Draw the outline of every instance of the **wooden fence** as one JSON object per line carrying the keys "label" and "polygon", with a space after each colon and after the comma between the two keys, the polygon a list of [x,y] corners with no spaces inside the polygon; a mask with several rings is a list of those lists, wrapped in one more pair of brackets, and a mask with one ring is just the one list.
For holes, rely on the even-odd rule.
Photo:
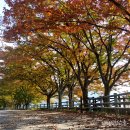
{"label": "wooden fence", "polygon": [[[89,110],[94,111],[105,111],[117,113],[126,114],[130,114],[130,92],[126,93],[118,94],[115,93],[114,95],[107,96],[103,96],[95,98],[89,98],[88,101],[89,106]],[[107,102],[103,102],[106,101],[107,98]]]}
{"label": "wooden fence", "polygon": [[[40,104],[36,105],[32,104],[32,106],[31,104],[29,108],[38,108],[45,109],[43,108],[47,109],[47,104]],[[67,101],[63,102],[62,103],[62,104],[60,108],[62,109],[71,108],[69,106],[69,102]],[[73,103],[72,108],[79,108],[81,103],[79,102],[81,101],[74,101],[73,100],[72,105]],[[58,109],[59,107],[57,102],[55,103],[51,103],[50,105],[50,109]]]}
{"label": "wooden fence", "polygon": [[[73,101],[73,108],[80,109],[81,109],[81,111],[86,109],[90,111],[98,111],[96,110],[101,111],[99,110],[104,111],[105,110],[110,111],[111,111],[119,113],[123,113],[123,114],[125,113],[130,114],[130,92],[126,93],[118,94],[115,93],[114,95],[106,96],[102,96],[95,98],[94,97],[86,99],[88,100],[88,108],[84,108],[84,106],[82,102],[82,100],[78,101]],[[47,108],[47,104],[40,104],[38,105],[30,105],[30,108]],[[67,100],[66,102],[62,102],[62,107],[60,107],[65,109],[68,108],[69,110],[69,103]],[[51,103],[50,108],[51,109],[58,109],[58,103]],[[107,98],[107,103],[106,101]]]}

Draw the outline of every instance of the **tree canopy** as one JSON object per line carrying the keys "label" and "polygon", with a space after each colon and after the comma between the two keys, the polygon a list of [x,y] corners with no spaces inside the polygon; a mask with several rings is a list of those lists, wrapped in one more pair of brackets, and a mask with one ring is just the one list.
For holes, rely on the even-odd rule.
{"label": "tree canopy", "polygon": [[[50,98],[58,94],[60,103],[62,99],[62,96],[66,90],[70,91],[70,103],[75,92],[80,88],[83,98],[84,105],[87,106],[88,91],[93,90],[99,91],[103,89],[105,97],[109,95],[114,86],[120,85],[129,81],[130,59],[130,20],[130,4],[128,0],[64,0],[52,0],[54,1],[46,0],[5,0],[9,7],[9,9],[4,9],[4,23],[6,27],[4,34],[4,39],[7,41],[16,42],[17,46],[14,48],[8,48],[7,54],[5,60],[5,77],[14,77],[20,81],[27,80],[31,84],[35,84],[40,92]],[[49,98],[48,102],[50,102]]]}

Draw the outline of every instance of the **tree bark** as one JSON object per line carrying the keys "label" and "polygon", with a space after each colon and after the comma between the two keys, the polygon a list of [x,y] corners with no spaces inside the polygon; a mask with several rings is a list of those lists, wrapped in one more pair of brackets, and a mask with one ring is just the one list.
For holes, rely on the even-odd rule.
{"label": "tree bark", "polygon": [[58,107],[61,108],[62,108],[62,96],[63,94],[60,90],[58,93]]}
{"label": "tree bark", "polygon": [[88,99],[87,101],[88,97],[88,91],[87,87],[82,87],[82,92],[83,98],[82,96],[83,100],[83,104],[86,109],[88,108]]}
{"label": "tree bark", "polygon": [[69,108],[72,108],[73,106],[73,86],[68,86],[68,91],[69,103]]}
{"label": "tree bark", "polygon": [[25,109],[27,110],[29,106],[29,104],[27,102],[25,105]]}
{"label": "tree bark", "polygon": [[47,109],[50,109],[50,99],[51,99],[50,95],[47,95]]}
{"label": "tree bark", "polygon": [[108,103],[110,102],[109,96],[110,94],[110,87],[108,86],[106,86],[104,92],[104,105],[105,107],[109,107],[110,105],[106,103]]}

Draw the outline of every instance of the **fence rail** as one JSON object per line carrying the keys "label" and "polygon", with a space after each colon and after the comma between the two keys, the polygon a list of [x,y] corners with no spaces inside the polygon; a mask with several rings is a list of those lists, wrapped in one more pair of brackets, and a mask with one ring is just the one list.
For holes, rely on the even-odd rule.
{"label": "fence rail", "polygon": [[[117,94],[116,93],[112,95],[108,96],[102,96],[95,98],[94,97],[90,98],[87,99],[88,103],[88,107],[86,108],[84,108],[84,104],[83,104],[82,100],[78,101],[73,101],[73,107],[70,107],[73,108],[82,109],[86,109],[90,111],[101,110],[106,110],[119,111],[117,112],[121,111],[125,111],[123,112],[125,113],[129,113],[130,115],[130,92],[127,93]],[[47,104],[40,104],[38,105],[30,105],[30,108],[47,108]],[[55,103],[51,103],[50,105],[50,109],[58,109],[59,107],[58,108],[58,104],[57,102]],[[69,102],[67,100],[66,102],[62,102],[62,107],[59,108],[70,108],[69,106]],[[120,112],[122,113],[124,113],[122,112]]]}
{"label": "fence rail", "polygon": [[125,108],[130,108],[130,91],[129,93],[117,94],[116,93],[113,95],[108,96],[104,96],[96,98],[90,98],[88,99],[89,105],[89,107],[94,107],[92,108],[99,107],[107,107],[112,108],[110,107],[118,108],[116,107]]}
{"label": "fence rail", "polygon": [[[28,107],[30,108],[45,108],[46,109],[47,108],[47,104],[41,104],[35,105],[33,104]],[[80,101],[73,101],[72,103],[72,105],[73,103],[72,108],[79,108],[81,103]],[[64,101],[66,102],[62,102],[62,104],[60,108],[70,108],[69,103],[68,101]],[[50,105],[50,109],[54,109],[59,108],[57,101],[56,103],[51,103]]]}

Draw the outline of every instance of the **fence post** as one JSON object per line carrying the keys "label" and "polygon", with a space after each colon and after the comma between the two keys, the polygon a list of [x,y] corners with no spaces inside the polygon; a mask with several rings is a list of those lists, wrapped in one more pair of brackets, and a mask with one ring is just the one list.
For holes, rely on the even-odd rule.
{"label": "fence post", "polygon": [[92,98],[92,105],[93,103],[92,107],[93,105],[93,111],[95,107],[95,100],[93,96]]}
{"label": "fence post", "polygon": [[97,101],[97,98],[93,98],[94,106],[94,110],[97,110],[97,103],[96,105]]}
{"label": "fence post", "polygon": [[118,95],[118,100],[119,104],[118,104],[120,108],[121,106],[121,100],[120,95]]}
{"label": "fence post", "polygon": [[123,97],[123,105],[125,109],[126,107],[126,105],[125,104],[126,100],[124,96]]}
{"label": "fence post", "polygon": [[92,99],[88,98],[88,108],[90,112],[91,110],[91,100]]}
{"label": "fence post", "polygon": [[115,107],[119,107],[118,106],[117,102],[118,103],[117,97],[117,93],[114,93],[114,99]]}
{"label": "fence post", "polygon": [[103,106],[103,99],[101,95],[100,97],[100,101],[101,109]]}

